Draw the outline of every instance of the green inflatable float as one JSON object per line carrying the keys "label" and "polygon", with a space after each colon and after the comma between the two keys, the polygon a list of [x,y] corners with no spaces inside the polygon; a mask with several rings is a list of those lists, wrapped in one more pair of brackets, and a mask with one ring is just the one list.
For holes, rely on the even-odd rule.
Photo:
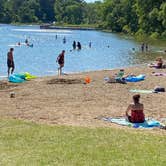
{"label": "green inflatable float", "polygon": [[31,73],[26,72],[25,73],[11,74],[13,75],[9,76],[9,80],[8,78],[9,82],[17,83],[21,83],[25,81],[26,80],[30,80],[38,77],[35,76],[30,74]]}

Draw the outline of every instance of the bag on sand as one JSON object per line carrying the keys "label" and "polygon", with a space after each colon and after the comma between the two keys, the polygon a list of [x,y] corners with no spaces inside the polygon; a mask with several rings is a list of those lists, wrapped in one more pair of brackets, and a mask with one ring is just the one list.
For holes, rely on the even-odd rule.
{"label": "bag on sand", "polygon": [[165,88],[164,87],[156,86],[154,89],[155,92],[165,92]]}

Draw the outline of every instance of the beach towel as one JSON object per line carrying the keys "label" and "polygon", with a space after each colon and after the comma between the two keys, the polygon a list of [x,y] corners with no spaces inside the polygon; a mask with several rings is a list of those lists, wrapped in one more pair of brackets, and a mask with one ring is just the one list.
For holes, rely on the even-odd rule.
{"label": "beach towel", "polygon": [[126,81],[123,79],[119,79],[107,77],[105,77],[104,80],[108,83],[117,83],[126,84]]}
{"label": "beach towel", "polygon": [[125,78],[126,81],[129,82],[136,82],[143,81],[145,79],[145,75],[143,74],[141,74],[137,76],[130,75]]}
{"label": "beach towel", "polygon": [[143,93],[147,94],[154,93],[158,93],[153,90],[144,90],[136,89],[132,89],[130,90],[129,91],[129,92],[138,93]]}
{"label": "beach towel", "polygon": [[159,127],[159,128],[164,126],[165,125],[161,124],[161,122],[157,121],[158,120],[146,118],[145,122],[143,123],[132,123],[126,120],[124,117],[114,118],[108,117],[110,118],[101,118],[105,121],[106,121],[121,125],[126,126],[132,127],[135,128],[150,128]]}
{"label": "beach towel", "polygon": [[152,73],[153,76],[166,76],[166,73]]}

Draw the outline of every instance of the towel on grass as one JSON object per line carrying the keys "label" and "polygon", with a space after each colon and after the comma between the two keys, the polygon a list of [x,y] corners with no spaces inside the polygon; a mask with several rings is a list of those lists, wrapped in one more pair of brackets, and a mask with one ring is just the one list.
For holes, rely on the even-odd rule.
{"label": "towel on grass", "polygon": [[122,117],[117,118],[113,118],[109,117],[110,118],[101,118],[105,121],[106,121],[121,125],[126,126],[132,127],[135,128],[148,128],[161,127],[164,125],[162,124],[158,121],[154,119],[148,119],[147,117],[144,123],[132,123],[126,120],[126,118]]}

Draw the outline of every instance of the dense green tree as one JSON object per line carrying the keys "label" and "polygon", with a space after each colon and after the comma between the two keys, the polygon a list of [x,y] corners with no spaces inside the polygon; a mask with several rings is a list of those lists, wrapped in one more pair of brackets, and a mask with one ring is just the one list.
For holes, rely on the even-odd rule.
{"label": "dense green tree", "polygon": [[113,30],[111,31],[120,32],[135,33],[138,35],[150,35],[158,37],[159,36],[165,36],[166,34],[166,1],[164,0],[113,0],[105,0],[103,4],[102,13],[104,13],[102,15],[103,27],[106,28]]}
{"label": "dense green tree", "polygon": [[0,0],[0,21],[2,21],[4,16],[5,11],[4,10],[4,6],[5,2],[4,4],[5,1],[4,0]]}
{"label": "dense green tree", "polygon": [[161,24],[161,23],[158,19],[158,15],[159,13],[158,8],[159,10],[161,5],[163,1],[164,0],[137,0],[136,3],[136,9],[139,20],[138,19],[139,24],[139,28],[143,30],[146,33],[154,32],[158,31],[161,27],[160,28]]}
{"label": "dense green tree", "polygon": [[58,22],[63,22],[73,24],[79,24],[83,23],[83,18],[85,10],[85,5],[84,1],[80,0],[56,0],[54,5],[55,13],[55,17]]}
{"label": "dense green tree", "polygon": [[102,20],[101,21],[102,11],[102,3],[99,1],[94,2],[96,3],[92,3],[86,4],[84,11],[84,22],[87,24],[101,24]]}
{"label": "dense green tree", "polygon": [[97,1],[93,3],[87,3],[83,0],[0,0],[0,23],[7,23],[18,22],[23,23],[42,22],[46,22],[46,23],[55,21],[59,23],[77,24],[94,24],[98,27],[111,30],[115,32],[121,32],[139,35],[148,35],[154,37],[166,37],[166,0],[104,0],[103,2]]}
{"label": "dense green tree", "polygon": [[51,22],[55,20],[55,16],[54,9],[55,0],[39,0],[40,7],[41,11],[41,16],[40,14],[41,18],[40,19],[45,22],[50,22],[51,20]]}

